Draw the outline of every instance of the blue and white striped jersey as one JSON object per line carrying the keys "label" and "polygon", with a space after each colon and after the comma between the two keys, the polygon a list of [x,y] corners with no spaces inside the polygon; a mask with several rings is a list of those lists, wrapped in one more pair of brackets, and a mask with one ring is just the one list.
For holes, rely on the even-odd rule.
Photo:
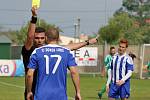
{"label": "blue and white striped jersey", "polygon": [[77,66],[76,62],[75,64],[75,59],[71,53],[70,54],[70,50],[61,46],[55,45],[51,45],[49,44],[35,49],[32,54],[30,58],[30,61],[28,65],[28,68],[35,69],[37,69],[37,81],[35,93],[34,98],[34,100],[67,100],[66,86],[67,68],[71,66]]}
{"label": "blue and white striped jersey", "polygon": [[[123,55],[119,55],[118,53],[114,55],[111,63],[111,68],[112,78],[112,82],[115,83],[116,83],[116,81],[120,80],[126,75],[129,70],[133,71],[134,68],[132,67],[134,67],[132,58],[127,54],[126,53]],[[130,78],[126,80],[127,82]]]}

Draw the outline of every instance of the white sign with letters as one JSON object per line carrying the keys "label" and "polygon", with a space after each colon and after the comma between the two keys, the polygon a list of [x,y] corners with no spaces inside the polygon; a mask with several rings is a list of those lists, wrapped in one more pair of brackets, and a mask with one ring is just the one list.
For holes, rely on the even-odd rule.
{"label": "white sign with letters", "polygon": [[1,58],[0,63],[0,76],[24,76],[25,72],[24,73],[24,68],[23,61],[21,59],[13,60],[2,60]]}
{"label": "white sign with letters", "polygon": [[97,66],[98,54],[98,48],[96,47],[83,47],[79,49],[75,51],[74,50],[74,55],[77,63],[79,67],[80,66]]}
{"label": "white sign with letters", "polygon": [[16,70],[16,66],[15,61],[11,60],[0,60],[0,76],[13,76],[14,75]]}

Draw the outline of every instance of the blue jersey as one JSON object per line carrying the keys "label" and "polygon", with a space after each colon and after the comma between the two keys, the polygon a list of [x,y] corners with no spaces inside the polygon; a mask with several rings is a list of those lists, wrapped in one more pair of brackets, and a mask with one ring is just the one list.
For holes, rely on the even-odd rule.
{"label": "blue jersey", "polygon": [[[127,54],[122,55],[120,56],[119,54],[115,54],[113,57],[111,64],[112,78],[112,82],[115,83],[116,83],[117,80],[120,80],[127,74],[128,70],[134,71],[133,70],[133,61],[131,57]],[[126,80],[127,81],[130,79]]]}
{"label": "blue jersey", "polygon": [[67,68],[71,66],[77,66],[77,65],[73,56],[70,52],[70,50],[61,46],[55,45],[50,45],[50,44],[38,48],[34,50],[30,58],[30,62],[29,63],[28,68],[35,69],[37,69],[38,70],[36,90],[35,91],[34,100],[67,100],[66,86]]}

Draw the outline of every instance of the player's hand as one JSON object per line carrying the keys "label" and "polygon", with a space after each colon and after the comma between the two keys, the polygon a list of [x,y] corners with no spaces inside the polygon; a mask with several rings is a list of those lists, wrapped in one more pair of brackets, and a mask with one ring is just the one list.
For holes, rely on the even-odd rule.
{"label": "player's hand", "polygon": [[89,39],[89,44],[94,44],[98,42],[97,38],[91,38],[93,39]]}
{"label": "player's hand", "polygon": [[75,97],[75,100],[81,100],[81,96],[80,93],[77,93]]}
{"label": "player's hand", "polygon": [[109,90],[109,86],[106,85],[106,91],[108,95]]}
{"label": "player's hand", "polygon": [[27,100],[34,100],[33,95],[33,93],[32,92],[28,92],[27,95]]}
{"label": "player's hand", "polygon": [[37,7],[33,6],[35,7],[32,7],[31,12],[32,12],[32,16],[37,16]]}
{"label": "player's hand", "polygon": [[120,86],[125,83],[123,80],[119,80],[115,82],[117,83],[116,84],[119,86]]}

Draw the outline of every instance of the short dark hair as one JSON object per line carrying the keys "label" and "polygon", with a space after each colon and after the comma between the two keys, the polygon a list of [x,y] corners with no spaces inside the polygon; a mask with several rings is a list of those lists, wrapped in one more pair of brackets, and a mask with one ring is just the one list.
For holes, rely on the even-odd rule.
{"label": "short dark hair", "polygon": [[128,47],[128,41],[125,39],[121,39],[119,43],[123,43],[127,45],[125,46]]}
{"label": "short dark hair", "polygon": [[54,40],[58,41],[59,39],[59,32],[58,28],[51,27],[53,28],[49,28],[46,33],[46,34],[48,41]]}
{"label": "short dark hair", "polygon": [[36,27],[35,32],[36,33],[46,32],[45,31],[45,29],[41,27]]}
{"label": "short dark hair", "polygon": [[110,50],[115,49],[115,48],[116,47],[112,46],[111,45]]}
{"label": "short dark hair", "polygon": [[130,51],[128,55],[132,58],[133,61],[135,57],[136,59],[136,55],[131,52]]}

